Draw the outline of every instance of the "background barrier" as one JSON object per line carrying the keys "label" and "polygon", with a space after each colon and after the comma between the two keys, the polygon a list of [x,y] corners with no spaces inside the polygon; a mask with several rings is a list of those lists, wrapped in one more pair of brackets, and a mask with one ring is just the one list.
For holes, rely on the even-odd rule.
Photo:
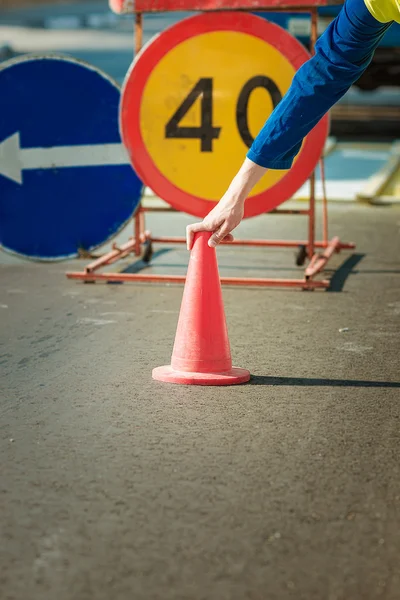
{"label": "background barrier", "polygon": [[[202,178],[212,171],[219,124],[213,125],[212,96],[224,95],[231,101],[235,96],[228,86],[223,92],[212,83],[212,77],[189,76],[187,69],[190,53],[185,54],[183,44],[188,40],[198,35],[202,24],[210,34],[223,31],[223,24],[218,31],[217,23],[230,23],[228,31],[238,36],[245,21],[262,22],[271,37],[269,48],[275,47],[281,60],[290,53],[290,44],[299,45],[297,41],[281,28],[251,15],[232,12],[234,8],[242,11],[267,10],[299,11],[311,15],[311,53],[317,38],[317,8],[329,4],[318,0],[308,2],[271,0],[262,2],[245,0],[228,2],[200,1],[173,2],[169,0],[152,1],[140,0],[134,6],[122,0],[110,0],[110,7],[117,12],[135,12],[135,41],[136,57],[124,84],[120,110],[121,134],[138,174],[149,187],[154,190],[174,208],[200,216],[206,215],[229,182],[229,178],[240,165],[236,157],[228,167],[234,169],[226,175],[219,188],[204,190],[203,199],[193,195],[196,183],[190,175],[190,164],[203,153],[204,163]],[[308,235],[306,240],[235,240],[232,245],[298,248],[296,264],[301,266],[308,258],[309,262],[301,279],[237,278],[221,278],[224,284],[299,287],[305,289],[329,286],[329,281],[315,279],[334,252],[355,247],[353,243],[342,243],[336,236],[329,240],[327,198],[324,192],[322,207],[322,241],[315,241],[315,166],[319,159],[323,184],[324,174],[322,150],[327,131],[326,116],[309,135],[308,140],[315,136],[317,152],[302,168],[300,151],[297,161],[287,174],[277,171],[266,177],[276,177],[275,185],[279,185],[279,179],[293,182],[280,196],[272,185],[266,185],[264,180],[259,184],[265,193],[264,198],[257,207],[257,193],[247,201],[247,217],[271,210],[282,214],[301,215],[308,217]],[[128,243],[120,247],[114,245],[113,250],[89,265],[80,273],[68,273],[67,277],[92,281],[99,279],[125,281],[184,281],[184,277],[139,273],[99,273],[98,269],[132,253],[150,263],[153,243],[185,244],[185,238],[154,236],[145,228],[145,213],[151,209],[140,206],[135,215],[134,236]],[[204,10],[207,13],[180,23],[161,34],[141,51],[143,32],[143,11],[190,10]],[[288,210],[275,208],[296,191],[308,176],[310,183],[308,208]],[[196,100],[200,105],[210,133],[208,140],[202,140],[198,130],[201,126],[199,120],[183,123],[183,119]],[[205,67],[214,69],[221,57],[222,42],[216,45],[214,39],[212,45],[202,48],[208,52]],[[268,65],[266,60],[264,72],[257,74],[264,79],[258,87],[266,87],[267,80],[275,84],[278,94],[284,94],[290,82],[276,84],[267,71]],[[181,140],[192,135],[190,151],[185,144],[174,154],[178,134]],[[235,138],[242,137],[243,152],[237,151],[243,161],[246,148],[245,137],[239,128]],[[193,53],[193,65],[202,56],[200,45],[205,43],[203,38]],[[167,80],[165,66],[170,51],[172,58],[168,71],[176,80]],[[179,176],[176,171],[187,156],[191,157]],[[230,67],[232,71],[231,88],[238,61],[233,60]],[[257,26],[250,25],[246,33],[251,36]],[[305,50],[301,48],[303,55],[296,68],[305,60]],[[272,99],[270,113],[274,104],[272,89],[268,93]],[[165,81],[165,90],[156,82]],[[247,113],[247,124],[254,116]],[[249,75],[250,80],[257,76],[251,71]],[[148,89],[153,92],[152,96],[145,96]],[[296,182],[295,175],[299,170],[300,176]],[[276,64],[276,54],[270,65]],[[307,146],[307,138],[303,145],[303,151]],[[230,129],[235,127],[231,118]],[[217,14],[207,11],[224,11]],[[258,122],[253,131],[263,123]],[[242,87],[238,95],[244,94]],[[168,114],[161,105],[169,110]]]}

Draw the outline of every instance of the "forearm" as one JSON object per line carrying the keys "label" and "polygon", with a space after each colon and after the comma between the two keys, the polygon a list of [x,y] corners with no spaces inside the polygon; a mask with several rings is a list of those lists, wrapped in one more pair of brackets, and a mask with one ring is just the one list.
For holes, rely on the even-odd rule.
{"label": "forearm", "polygon": [[247,197],[255,186],[265,173],[267,169],[246,158],[237,174],[232,181],[229,187],[229,193],[236,198],[238,202],[244,203]]}
{"label": "forearm", "polygon": [[374,51],[390,24],[377,22],[365,7],[363,0],[347,0],[339,15],[330,25],[318,41],[316,47],[316,54],[299,69],[294,78],[291,87],[276,108],[256,138],[247,155],[249,159],[263,167],[277,169],[287,169],[291,167],[293,160],[300,148],[303,139],[326,113],[346,92],[365,70],[372,58]]}

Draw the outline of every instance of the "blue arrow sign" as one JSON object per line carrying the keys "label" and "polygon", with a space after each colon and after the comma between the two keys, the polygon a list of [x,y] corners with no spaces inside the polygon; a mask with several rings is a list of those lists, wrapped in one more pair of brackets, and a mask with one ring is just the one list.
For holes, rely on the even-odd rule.
{"label": "blue arrow sign", "polygon": [[117,84],[98,69],[72,58],[54,55],[42,56],[28,55],[0,64],[0,243],[5,249],[24,256],[41,260],[54,260],[76,256],[80,250],[90,251],[113,237],[125,224],[133,214],[141,198],[143,185],[131,167],[125,150],[121,143],[118,126],[118,115],[120,92]]}

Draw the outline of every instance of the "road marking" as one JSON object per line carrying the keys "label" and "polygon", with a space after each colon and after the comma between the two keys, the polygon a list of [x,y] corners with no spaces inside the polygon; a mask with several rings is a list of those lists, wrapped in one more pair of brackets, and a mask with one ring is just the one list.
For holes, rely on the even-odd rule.
{"label": "road marking", "polygon": [[346,343],[336,349],[343,351],[351,352],[363,355],[365,351],[369,351],[373,350],[373,346],[365,346],[356,344],[353,342],[346,342]]}
{"label": "road marking", "polygon": [[125,316],[135,316],[136,314],[135,312],[117,311],[109,311],[111,312],[106,312],[100,313],[100,316],[108,316],[112,315]]}
{"label": "road marking", "polygon": [[116,323],[116,321],[114,320],[110,320],[91,318],[81,318],[77,320],[77,324],[86,324],[103,325]]}

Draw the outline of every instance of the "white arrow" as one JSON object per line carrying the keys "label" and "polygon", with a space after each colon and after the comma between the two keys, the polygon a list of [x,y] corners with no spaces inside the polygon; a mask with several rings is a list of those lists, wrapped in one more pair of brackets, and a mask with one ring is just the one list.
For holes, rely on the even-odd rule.
{"label": "white arrow", "polygon": [[45,148],[20,148],[20,135],[18,131],[0,143],[0,174],[20,184],[23,184],[22,171],[29,169],[50,169],[72,167],[82,167],[106,165],[118,165],[131,164],[126,149],[121,143],[109,144],[60,146]]}

